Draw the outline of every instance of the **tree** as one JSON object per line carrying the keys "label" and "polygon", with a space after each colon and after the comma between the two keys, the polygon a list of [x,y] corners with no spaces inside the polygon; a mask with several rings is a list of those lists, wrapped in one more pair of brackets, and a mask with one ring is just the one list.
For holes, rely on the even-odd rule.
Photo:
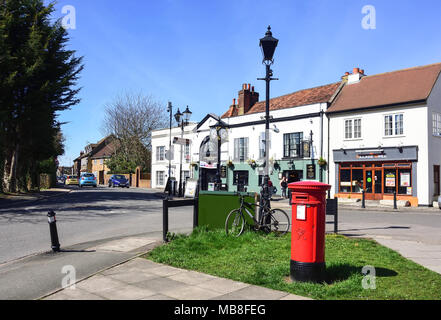
{"label": "tree", "polygon": [[107,164],[112,172],[123,170],[129,170],[125,172],[133,172],[139,166],[146,171],[150,170],[151,158],[151,132],[156,129],[166,127],[166,121],[165,108],[150,96],[145,96],[141,94],[131,94],[127,93],[117,97],[105,106],[105,115],[103,123],[103,130],[106,135],[113,134],[118,142],[118,147],[113,155]]}
{"label": "tree", "polygon": [[58,156],[54,141],[60,130],[60,125],[56,120],[60,112],[75,105],[80,102],[76,97],[80,89],[74,88],[79,77],[79,73],[83,70],[82,57],[75,57],[75,51],[65,49],[68,38],[67,33],[59,21],[52,23],[50,17],[54,10],[54,4],[44,5],[42,0],[0,0],[0,103],[1,107],[0,118],[0,141],[3,154],[3,174],[2,183],[4,191],[13,192],[27,189],[27,178],[38,173],[38,162]]}

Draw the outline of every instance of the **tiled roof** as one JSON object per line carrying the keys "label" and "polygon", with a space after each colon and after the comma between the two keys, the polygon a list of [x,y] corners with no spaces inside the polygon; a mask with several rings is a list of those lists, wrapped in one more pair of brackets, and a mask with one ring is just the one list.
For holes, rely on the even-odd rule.
{"label": "tiled roof", "polygon": [[[342,82],[338,82],[330,84],[321,86],[313,88],[301,90],[293,93],[270,99],[270,111],[289,108],[299,106],[308,105],[317,103],[321,103],[329,101],[339,87]],[[250,114],[257,113],[265,111],[265,101],[261,101],[252,106],[245,114]],[[227,112],[221,117],[225,118],[237,116],[237,106],[235,107],[231,106]]]}
{"label": "tiled roof", "polygon": [[116,140],[113,140],[102,148],[91,157],[93,159],[98,159],[107,158],[111,157],[114,152],[115,152],[116,146]]}
{"label": "tiled roof", "polygon": [[327,113],[340,112],[359,109],[393,105],[404,103],[419,102],[426,100],[430,94],[433,87],[441,71],[441,63],[407,69],[364,77],[358,83],[345,85],[330,107],[328,108]]}

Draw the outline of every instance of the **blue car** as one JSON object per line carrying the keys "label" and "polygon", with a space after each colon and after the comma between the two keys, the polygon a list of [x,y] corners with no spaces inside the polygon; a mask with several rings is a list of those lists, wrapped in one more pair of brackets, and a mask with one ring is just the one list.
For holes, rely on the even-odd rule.
{"label": "blue car", "polygon": [[112,175],[109,180],[108,186],[111,187],[124,187],[129,188],[130,184],[129,180],[123,175]]}
{"label": "blue car", "polygon": [[96,188],[97,186],[97,180],[94,174],[90,173],[85,173],[80,176],[79,186],[80,188],[86,186],[92,186]]}

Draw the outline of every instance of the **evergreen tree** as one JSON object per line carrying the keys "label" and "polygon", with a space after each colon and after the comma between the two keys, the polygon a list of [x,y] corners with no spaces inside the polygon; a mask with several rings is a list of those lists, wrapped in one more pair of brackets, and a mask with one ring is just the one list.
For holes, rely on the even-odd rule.
{"label": "evergreen tree", "polygon": [[59,156],[55,142],[60,131],[60,125],[56,119],[60,112],[80,102],[76,97],[80,89],[74,87],[83,68],[82,57],[75,57],[75,51],[65,49],[69,37],[59,21],[51,22],[51,15],[54,11],[54,4],[44,5],[43,0],[0,0],[0,131],[0,140],[3,157],[3,191],[13,192],[27,189],[28,177],[35,184],[39,161]]}

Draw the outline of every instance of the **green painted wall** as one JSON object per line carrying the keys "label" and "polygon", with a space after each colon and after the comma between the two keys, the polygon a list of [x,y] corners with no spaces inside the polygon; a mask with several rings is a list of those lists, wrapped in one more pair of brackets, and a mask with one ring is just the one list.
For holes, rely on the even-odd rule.
{"label": "green painted wall", "polygon": [[[263,167],[257,167],[253,168],[246,162],[244,163],[234,163],[234,167],[227,167],[227,177],[222,179],[222,183],[226,183],[228,186],[228,191],[233,192],[237,190],[237,186],[233,184],[233,171],[248,171],[248,181],[247,192],[260,192],[260,188],[258,184],[259,176],[260,171],[263,176]],[[271,172],[270,170],[270,179],[275,187],[277,188],[277,194],[281,196],[282,192],[280,185],[279,173],[282,173],[286,170],[298,170],[303,172],[303,176],[302,180],[306,180],[307,175],[306,170],[307,164],[311,164],[311,160],[305,160],[293,160],[291,164],[289,160],[279,160],[275,162],[279,165]],[[314,163],[315,167],[316,180],[320,180],[320,167],[315,159]],[[198,166],[196,170],[193,166],[193,175],[194,179],[199,179],[200,167]],[[322,182],[326,182],[326,169],[322,168]]]}

